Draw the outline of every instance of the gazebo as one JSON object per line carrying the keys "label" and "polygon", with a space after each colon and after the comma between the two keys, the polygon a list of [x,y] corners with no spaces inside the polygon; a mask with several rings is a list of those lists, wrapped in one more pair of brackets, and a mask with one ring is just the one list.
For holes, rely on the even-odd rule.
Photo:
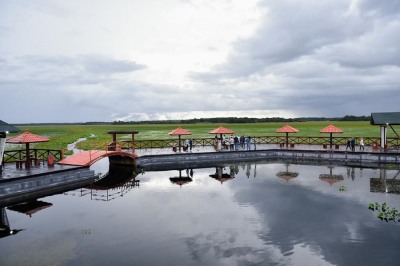
{"label": "gazebo", "polygon": [[335,133],[343,133],[343,130],[342,130],[331,124],[326,127],[320,130],[320,133],[329,133],[330,135],[330,147],[332,150],[333,139],[332,134]]}
{"label": "gazebo", "polygon": [[169,135],[174,136],[178,135],[179,141],[178,146],[180,152],[181,150],[181,135],[191,135],[191,132],[188,131],[180,127],[178,127],[178,128],[170,132],[169,131]]}
{"label": "gazebo", "polygon": [[4,156],[5,143],[7,134],[10,133],[18,132],[21,130],[1,120],[0,121],[0,171],[2,170],[3,154]]}
{"label": "gazebo", "polygon": [[371,113],[371,117],[370,124],[373,125],[380,125],[380,144],[383,149],[387,146],[387,127],[390,127],[396,136],[400,139],[400,137],[393,127],[393,125],[400,125],[400,112],[383,112],[381,113]]}
{"label": "gazebo", "polygon": [[286,133],[286,147],[290,146],[289,145],[289,141],[288,136],[289,133],[295,133],[299,132],[299,130],[295,128],[294,128],[287,124],[287,125],[284,126],[276,130],[276,133]]}
{"label": "gazebo", "polygon": [[30,143],[48,142],[49,140],[48,138],[31,133],[27,130],[25,132],[21,134],[6,140],[6,143],[23,144],[25,144],[26,148],[26,151],[25,160],[21,161],[21,162],[25,162],[25,167],[30,167],[32,160],[36,160],[36,154],[32,159],[30,156],[30,146],[29,148]]}

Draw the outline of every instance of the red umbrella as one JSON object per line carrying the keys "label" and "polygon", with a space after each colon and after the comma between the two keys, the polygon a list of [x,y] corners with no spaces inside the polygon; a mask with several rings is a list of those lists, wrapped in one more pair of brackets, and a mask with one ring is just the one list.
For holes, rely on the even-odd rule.
{"label": "red umbrella", "polygon": [[222,134],[234,134],[234,131],[226,128],[222,126],[219,127],[209,132],[209,134],[220,134],[220,138],[222,139]]}
{"label": "red umbrella", "polygon": [[30,165],[30,153],[29,144],[32,143],[44,142],[48,142],[49,140],[48,138],[31,133],[27,130],[25,132],[21,134],[6,140],[6,143],[22,144],[26,144],[26,154],[25,163],[28,168]]}
{"label": "red umbrella", "polygon": [[287,124],[287,125],[284,126],[276,130],[276,133],[286,133],[286,146],[287,148],[289,143],[288,138],[288,133],[295,133],[299,132],[299,130],[295,128],[294,128]]}
{"label": "red umbrella", "polygon": [[179,139],[179,145],[178,143],[179,151],[181,151],[181,135],[191,135],[191,132],[188,131],[180,127],[178,127],[178,128],[170,132],[169,131],[169,135],[178,135]]}
{"label": "red umbrella", "polygon": [[330,125],[326,127],[321,130],[320,129],[320,133],[330,133],[330,147],[332,150],[332,142],[333,144],[332,138],[332,134],[335,133],[343,133],[343,129],[342,131],[341,129],[334,126],[335,125],[330,124]]}

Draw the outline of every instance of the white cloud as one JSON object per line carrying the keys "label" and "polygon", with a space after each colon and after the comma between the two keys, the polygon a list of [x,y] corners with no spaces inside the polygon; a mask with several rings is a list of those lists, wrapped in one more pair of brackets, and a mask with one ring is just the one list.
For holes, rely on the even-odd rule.
{"label": "white cloud", "polygon": [[[317,116],[367,115],[375,111],[397,111],[395,103],[400,100],[398,90],[400,66],[399,38],[400,22],[398,1],[345,0],[331,1],[303,0],[299,1],[285,0],[281,1],[261,0],[257,1],[225,0],[218,1],[146,0],[133,1],[121,0],[111,3],[107,1],[27,1],[1,1],[0,6],[0,90],[3,96],[0,108],[2,119],[10,123],[36,122],[109,121],[120,119],[171,119],[184,117],[239,116],[250,114],[256,116],[282,116],[286,117]],[[48,108],[52,106],[58,106],[57,111]],[[9,112],[16,108],[21,112]]]}

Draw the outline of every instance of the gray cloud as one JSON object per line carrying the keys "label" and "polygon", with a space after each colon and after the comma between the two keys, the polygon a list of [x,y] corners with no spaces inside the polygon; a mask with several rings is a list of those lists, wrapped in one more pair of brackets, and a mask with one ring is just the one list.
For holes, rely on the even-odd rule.
{"label": "gray cloud", "polygon": [[268,106],[273,109],[284,106],[299,114],[315,116],[337,116],[349,114],[366,115],[377,109],[395,111],[396,107],[385,103],[399,101],[400,94],[396,93],[398,89],[400,69],[400,51],[399,44],[400,20],[398,16],[399,1],[353,1],[353,5],[348,1],[266,1],[261,1],[261,6],[266,9],[266,14],[257,32],[250,38],[238,40],[234,45],[233,50],[226,62],[215,67],[212,71],[192,73],[192,77],[200,82],[213,86],[227,87],[231,84],[249,82],[245,95],[249,96],[248,90],[256,94],[250,99],[263,98],[254,102],[257,108],[261,105]]}
{"label": "gray cloud", "polygon": [[[129,47],[137,47],[137,41],[126,37],[133,32],[131,28],[125,28],[119,17],[98,18],[94,15],[90,21],[85,15],[90,13],[85,5],[78,11],[74,10],[74,4],[50,3],[43,2],[40,8],[27,3],[23,5],[11,4],[3,6],[0,30],[7,33],[0,43],[0,89],[7,102],[0,105],[1,118],[10,123],[58,121],[82,121],[147,118],[151,119],[184,117],[188,114],[203,117],[252,113],[256,118],[269,114],[289,117],[318,116],[366,115],[378,111],[398,111],[400,75],[400,19],[399,0],[319,1],[315,0],[285,1],[260,0],[259,7],[258,27],[250,33],[240,36],[227,49],[226,58],[211,67],[206,57],[217,54],[221,49],[214,38],[204,42],[206,47],[185,50],[186,58],[179,58],[179,51],[190,44],[189,40],[174,40],[185,35],[176,35],[175,30],[163,33],[167,43],[160,42],[148,28],[132,27],[146,39],[145,47],[137,53]],[[18,16],[32,15],[29,19],[16,23],[9,21],[18,9]],[[28,110],[35,118],[10,112],[11,107]],[[58,106],[61,114],[50,112],[43,106]],[[109,46],[125,55],[118,58],[109,50]],[[167,20],[143,25],[156,28]],[[192,4],[180,1],[173,1],[174,5],[183,4],[188,9]],[[196,2],[192,5],[200,9],[205,3]],[[95,45],[92,41],[102,39],[106,42]],[[185,65],[194,62],[199,66],[190,68]],[[107,6],[105,1],[100,7],[104,13]],[[171,54],[177,55],[177,61],[172,60]],[[41,102],[41,107],[37,108],[35,102]],[[22,103],[23,99],[30,98],[29,102]],[[30,45],[24,44],[32,38]],[[216,47],[211,54],[210,47]],[[172,29],[160,27],[166,31]]]}

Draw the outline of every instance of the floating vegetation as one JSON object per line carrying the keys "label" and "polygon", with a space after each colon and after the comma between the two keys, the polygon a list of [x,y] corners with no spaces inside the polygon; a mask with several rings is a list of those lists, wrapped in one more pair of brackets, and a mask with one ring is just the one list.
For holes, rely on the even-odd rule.
{"label": "floating vegetation", "polygon": [[374,202],[376,203],[370,203],[369,205],[369,209],[371,209],[373,211],[378,211],[378,215],[377,216],[378,218],[387,222],[392,221],[396,222],[400,222],[400,214],[398,210],[394,208],[390,208],[385,201],[381,206],[378,202]]}
{"label": "floating vegetation", "polygon": [[339,191],[347,191],[347,187],[343,185],[339,186]]}
{"label": "floating vegetation", "polygon": [[398,169],[398,166],[395,164],[387,164],[386,167],[386,169],[390,170],[394,170]]}

